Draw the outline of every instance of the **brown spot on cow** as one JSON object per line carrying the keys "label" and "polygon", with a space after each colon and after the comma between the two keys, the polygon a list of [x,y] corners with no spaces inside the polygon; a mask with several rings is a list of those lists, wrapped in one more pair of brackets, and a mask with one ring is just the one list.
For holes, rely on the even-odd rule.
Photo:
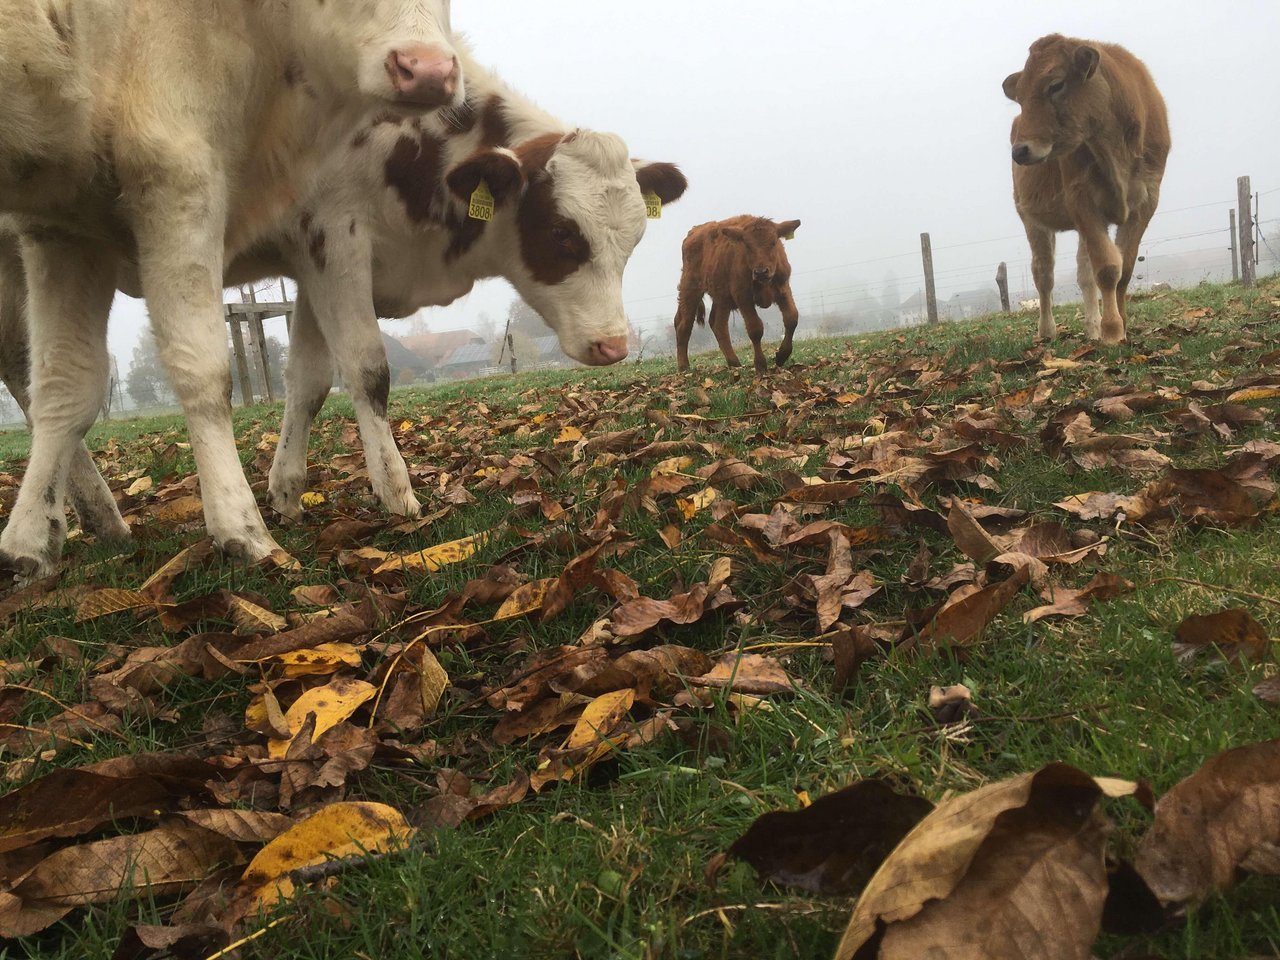
{"label": "brown spot on cow", "polygon": [[416,223],[424,223],[440,218],[443,199],[441,195],[443,148],[440,141],[427,133],[415,138],[401,135],[385,163],[384,172],[386,184],[396,191],[404,205],[408,217]]}
{"label": "brown spot on cow", "polygon": [[[1011,132],[1015,202],[1032,248],[1032,271],[1041,302],[1040,337],[1052,338],[1057,332],[1052,310],[1055,262],[1055,233],[1073,229],[1079,233],[1078,278],[1085,300],[1085,336],[1113,345],[1126,339],[1126,294],[1137,260],[1140,242],[1158,205],[1160,188],[1171,143],[1165,103],[1144,63],[1122,47],[1052,34],[1034,42],[1023,70],[1005,78],[1003,92],[1022,107]],[[1114,243],[1108,233],[1111,224],[1118,225]]]}
{"label": "brown spot on cow", "polygon": [[326,232],[322,228],[310,234],[308,248],[311,258],[317,270],[323,273],[327,268],[326,240]]}
{"label": "brown spot on cow", "polygon": [[510,127],[506,114],[505,102],[501,96],[494,94],[487,101],[484,108],[481,125],[481,147],[492,148],[506,145],[511,141],[512,135]]}
{"label": "brown spot on cow", "polygon": [[798,312],[790,286],[791,267],[782,242],[800,227],[800,220],[778,223],[765,218],[742,216],[723,221],[703,224],[690,231],[683,245],[684,266],[678,292],[679,303],[675,320],[678,369],[688,370],[688,344],[694,324],[707,322],[704,297],[710,295],[712,302],[710,324],[729,367],[741,366],[728,333],[732,312],[740,311],[753,348],[755,368],[762,373],[768,368],[761,345],[765,327],[756,309],[777,305],[782,311],[785,333],[774,360],[781,367],[790,358],[794,332],[798,323]]}
{"label": "brown spot on cow", "polygon": [[369,404],[375,415],[381,418],[386,418],[389,399],[390,383],[390,373],[388,364],[384,360],[380,365],[366,370],[363,375],[361,387]]}
{"label": "brown spot on cow", "polygon": [[286,65],[283,76],[286,85],[290,87],[294,87],[302,83],[305,78],[305,71],[301,63],[295,59],[290,59]]}

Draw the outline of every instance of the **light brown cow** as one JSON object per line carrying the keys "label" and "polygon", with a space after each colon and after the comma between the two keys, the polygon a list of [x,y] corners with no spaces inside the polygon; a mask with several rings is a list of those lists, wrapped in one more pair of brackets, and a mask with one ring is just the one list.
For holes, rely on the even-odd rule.
{"label": "light brown cow", "polygon": [[678,370],[688,370],[688,346],[694,323],[707,323],[704,296],[712,296],[710,326],[730,367],[742,366],[731,343],[729,320],[734,310],[740,312],[754,351],[755,370],[763,373],[768,367],[761,345],[765,327],[756,309],[777,305],[782,312],[785,334],[774,359],[780,368],[789,359],[799,315],[790,286],[791,268],[782,241],[792,237],[802,221],[796,220],[778,223],[766,218],[740,216],[723,221],[706,223],[692,229],[683,244],[683,271],[678,290],[678,305],[675,321]]}
{"label": "light brown cow", "polygon": [[[1056,336],[1052,305],[1056,232],[1072,230],[1079,232],[1078,276],[1085,303],[1085,336],[1112,345],[1126,339],[1126,294],[1137,259],[1140,241],[1158,205],[1160,187],[1171,143],[1165,104],[1145,65],[1121,46],[1068,38],[1055,34],[1036,40],[1023,70],[1006,78],[1003,92],[1023,109],[1012,125],[1012,148],[1015,203],[1031,244],[1033,274],[1040,301],[1040,338]],[[1108,232],[1113,223],[1118,227],[1114,243]],[[1099,316],[1099,289],[1103,298]]]}

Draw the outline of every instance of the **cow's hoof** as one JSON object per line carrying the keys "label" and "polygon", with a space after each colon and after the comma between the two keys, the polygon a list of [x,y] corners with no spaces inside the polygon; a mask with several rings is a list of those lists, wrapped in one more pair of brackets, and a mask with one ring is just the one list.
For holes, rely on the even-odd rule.
{"label": "cow's hoof", "polygon": [[76,503],[75,509],[82,531],[102,542],[126,544],[132,541],[132,530],[119,514],[115,511],[93,509],[84,504]]}
{"label": "cow's hoof", "polygon": [[215,544],[225,556],[235,562],[253,565],[265,560],[280,549],[270,536],[257,536],[247,530],[244,536],[226,538],[213,537]]}
{"label": "cow's hoof", "polygon": [[401,494],[380,498],[386,510],[396,516],[408,519],[416,519],[422,515],[422,506],[413,494],[410,492],[406,494]]}
{"label": "cow's hoof", "polygon": [[50,575],[56,570],[57,560],[24,552],[18,553],[0,549],[0,595]]}

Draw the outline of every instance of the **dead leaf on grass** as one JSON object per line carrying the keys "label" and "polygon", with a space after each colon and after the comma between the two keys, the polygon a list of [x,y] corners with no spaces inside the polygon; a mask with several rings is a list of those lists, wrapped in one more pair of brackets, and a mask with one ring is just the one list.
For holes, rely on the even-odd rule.
{"label": "dead leaf on grass", "polygon": [[1180,660],[1187,660],[1214,648],[1229,661],[1236,662],[1260,663],[1269,657],[1271,642],[1264,627],[1245,609],[1235,608],[1212,614],[1190,616],[1181,623],[1175,633],[1173,648],[1175,656]]}

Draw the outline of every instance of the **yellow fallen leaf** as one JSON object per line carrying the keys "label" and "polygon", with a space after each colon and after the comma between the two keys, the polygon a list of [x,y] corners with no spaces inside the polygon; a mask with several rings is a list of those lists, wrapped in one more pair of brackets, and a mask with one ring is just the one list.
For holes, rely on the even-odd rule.
{"label": "yellow fallen leaf", "polygon": [[1240,390],[1233,393],[1226,399],[1231,403],[1243,403],[1261,400],[1274,399],[1280,397],[1280,387],[1255,387]]}
{"label": "yellow fallen leaf", "polygon": [[560,751],[541,765],[530,778],[532,788],[537,792],[549,783],[557,781],[570,781],[619,747],[621,742],[610,739],[627,715],[635,699],[635,690],[629,688],[602,695],[588,704]]}
{"label": "yellow fallen leaf", "polygon": [[556,444],[575,443],[583,439],[583,434],[578,428],[571,426],[566,426],[560,432],[555,441]]}
{"label": "yellow fallen leaf", "polygon": [[1083,364],[1077,361],[1071,360],[1067,358],[1047,358],[1043,364],[1043,368],[1050,371],[1071,370],[1081,368]]}
{"label": "yellow fallen leaf", "polygon": [[77,609],[75,621],[81,623],[111,615],[155,606],[154,601],[139,591],[119,589],[101,589],[88,594],[82,599]]}
{"label": "yellow fallen leaf", "polygon": [[445,566],[462,562],[468,559],[490,539],[490,533],[482,533],[470,537],[430,547],[423,550],[388,556],[386,560],[375,570],[375,574],[405,570],[418,570],[435,573]]}
{"label": "yellow fallen leaf", "polygon": [[237,596],[231,596],[229,608],[230,619],[236,624],[239,633],[248,634],[273,634],[286,629],[288,625],[286,619],[256,604]]}
{"label": "yellow fallen leaf", "polygon": [[348,857],[381,854],[403,848],[416,833],[398,810],[382,804],[361,802],[335,804],[325,808],[278,836],[259,851],[242,875],[241,886],[250,892],[247,914],[252,915],[273,906],[292,895],[295,888],[288,875],[298,869]]}
{"label": "yellow fallen leaf", "polygon": [[135,497],[150,490],[153,485],[153,479],[149,476],[142,476],[131,484],[126,491],[126,496]]}
{"label": "yellow fallen leaf", "polygon": [[552,585],[558,581],[554,579],[545,579],[525,584],[516,589],[499,608],[495,615],[494,620],[503,620],[512,619],[538,611],[542,608],[547,594]]}
{"label": "yellow fallen leaf", "polygon": [[285,714],[285,720],[290,733],[290,740],[270,740],[268,746],[270,756],[275,759],[283,758],[310,714],[315,714],[315,725],[312,735],[313,742],[330,729],[350,718],[360,707],[376,695],[378,689],[365,681],[348,678],[336,678],[328,684],[306,691],[289,708]]}
{"label": "yellow fallen leaf", "polygon": [[436,712],[444,692],[450,685],[450,679],[446,671],[432,651],[424,648],[422,665],[420,671],[422,698],[423,705],[426,716],[433,716]]}
{"label": "yellow fallen leaf", "polygon": [[330,674],[342,667],[358,668],[362,660],[360,648],[348,643],[329,643],[309,649],[291,651],[270,659],[284,665],[284,676],[288,678]]}
{"label": "yellow fallen leaf", "polygon": [[714,488],[709,487],[689,498],[677,498],[676,503],[686,521],[691,520],[701,511],[709,506],[719,498],[719,492]]}
{"label": "yellow fallen leaf", "polygon": [[322,505],[327,502],[324,494],[317,492],[305,492],[301,498],[301,503],[304,508],[311,509]]}

